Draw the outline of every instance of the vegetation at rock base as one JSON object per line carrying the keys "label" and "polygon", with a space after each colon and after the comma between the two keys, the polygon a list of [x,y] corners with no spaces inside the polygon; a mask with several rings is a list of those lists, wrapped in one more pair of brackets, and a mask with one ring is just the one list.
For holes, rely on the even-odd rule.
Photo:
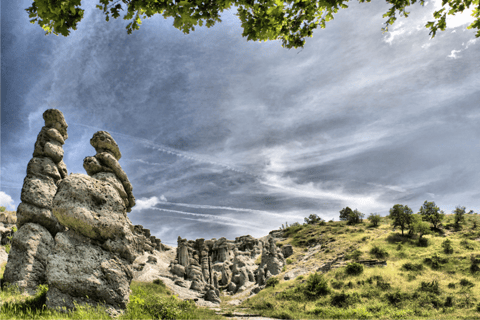
{"label": "vegetation at rock base", "polygon": [[[198,307],[190,300],[183,301],[172,294],[162,281],[157,280],[152,283],[137,282],[133,281],[131,285],[132,292],[125,313],[116,318],[120,320],[125,319],[225,319],[225,318],[206,308]],[[33,297],[27,297],[23,295],[14,287],[5,287],[0,293],[0,299],[1,303],[0,312],[0,319],[112,319],[103,306],[94,307],[90,306],[77,306],[77,310],[63,313],[47,309],[45,306],[48,287],[45,285],[40,285],[37,294]]]}
{"label": "vegetation at rock base", "polygon": [[[250,297],[239,306],[246,312],[279,319],[474,319],[480,318],[480,259],[479,248],[480,230],[474,228],[478,221],[478,215],[465,213],[460,223],[462,228],[445,228],[448,224],[455,225],[455,213],[447,214],[434,228],[431,221],[423,221],[420,214],[411,213],[412,223],[404,229],[413,231],[402,234],[401,228],[393,231],[393,219],[382,216],[376,228],[368,221],[350,224],[346,221],[330,222],[323,225],[306,223],[300,226],[286,228],[282,235],[287,238],[280,243],[293,245],[294,255],[288,258],[294,262],[286,266],[286,271],[304,268],[312,271],[294,279],[284,281],[282,273],[275,277],[281,280],[273,287],[269,287]],[[324,294],[311,295],[305,294],[307,279],[314,275],[321,279]],[[340,256],[345,257],[339,260],[325,273],[313,272],[327,261],[331,261]],[[386,260],[387,265],[368,267],[359,258]],[[357,264],[363,267],[362,273],[352,272]],[[312,254],[313,248],[317,248],[319,252]],[[305,260],[307,252],[312,256]]]}

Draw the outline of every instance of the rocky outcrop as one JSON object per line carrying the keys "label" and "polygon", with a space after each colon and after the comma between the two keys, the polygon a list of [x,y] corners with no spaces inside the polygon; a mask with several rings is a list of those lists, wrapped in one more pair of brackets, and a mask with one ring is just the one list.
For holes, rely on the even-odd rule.
{"label": "rocky outcrop", "polygon": [[285,264],[285,260],[282,253],[281,254],[281,249],[276,246],[275,241],[273,237],[268,237],[268,243],[263,248],[260,265],[257,272],[257,283],[261,286],[266,284],[266,280],[272,276],[279,274]]}
{"label": "rocky outcrop", "polygon": [[[34,292],[38,284],[46,283],[45,270],[46,258],[52,246],[54,234],[65,229],[51,212],[53,199],[57,190],[57,183],[68,174],[63,159],[63,151],[62,146],[67,138],[67,124],[61,112],[56,109],[48,109],[43,114],[45,125],[38,134],[32,158],[27,166],[27,174],[25,178],[21,194],[21,202],[17,209],[17,222],[18,231],[13,236],[12,245],[4,275],[4,281],[17,286],[29,292]],[[41,251],[35,247],[40,244]]]}
{"label": "rocky outcrop", "polygon": [[[60,309],[65,306],[68,310],[74,307],[74,303],[95,305],[99,303],[105,303],[107,307],[118,312],[124,310],[128,301],[130,283],[133,277],[132,264],[138,256],[144,254],[144,246],[134,232],[135,228],[127,216],[127,211],[134,202],[126,201],[134,196],[128,196],[132,189],[130,184],[128,193],[125,189],[125,183],[128,179],[118,163],[104,165],[111,172],[103,171],[93,172],[88,164],[93,161],[88,156],[83,162],[89,176],[82,174],[72,174],[60,181],[52,203],[53,207],[52,212],[61,225],[67,227],[68,231],[56,233],[54,249],[47,260],[47,277],[49,288],[47,295],[47,307]],[[90,144],[95,147],[97,154],[104,153],[111,157],[120,158],[120,152],[116,143],[107,132],[101,131],[94,134]]]}
{"label": "rocky outcrop", "polygon": [[117,189],[120,195],[123,200],[128,212],[130,212],[132,207],[135,205],[135,199],[132,192],[132,186],[127,176],[117,161],[121,158],[121,154],[117,144],[108,132],[104,131],[99,131],[95,133],[90,142],[97,152],[95,156],[91,157],[86,157],[84,160],[84,167],[88,175],[100,180],[108,181]]}
{"label": "rocky outcrop", "polygon": [[[253,286],[257,281],[259,270],[255,260],[262,254],[262,268],[270,276],[280,272],[284,264],[284,259],[280,249],[276,247],[274,239],[270,237],[269,248],[265,250],[263,241],[248,235],[237,238],[233,241],[225,238],[206,240],[202,239],[192,240],[178,238],[176,259],[170,264],[170,272],[180,279],[176,281],[191,281],[190,289],[204,293],[204,300],[215,302],[219,302],[219,286],[226,288],[230,293],[234,293],[245,290],[248,286]],[[265,280],[265,275],[261,279]]]}
{"label": "rocky outcrop", "polygon": [[151,234],[149,229],[145,229],[142,225],[134,225],[134,234],[137,239],[138,244],[144,251],[148,252],[153,253],[154,250],[161,251],[170,250],[166,246],[161,243],[161,240],[152,235]]}

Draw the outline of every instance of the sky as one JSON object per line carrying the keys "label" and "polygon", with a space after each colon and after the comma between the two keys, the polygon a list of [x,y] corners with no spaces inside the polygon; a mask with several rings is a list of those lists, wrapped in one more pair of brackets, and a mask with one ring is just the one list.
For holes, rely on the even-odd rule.
{"label": "sky", "polygon": [[89,141],[96,131],[108,131],[116,141],[123,156],[119,162],[132,184],[137,204],[128,215],[133,224],[141,224],[164,243],[176,246],[178,236],[189,239],[234,238],[249,234],[258,238],[286,223],[301,222],[312,213],[326,220],[338,220],[340,210],[347,206],[365,214],[378,213],[384,217],[396,203],[407,205],[416,213],[425,200],[433,201],[448,214],[459,205],[479,212],[480,182],[480,40],[475,37],[475,31],[465,29],[473,20],[468,11],[447,20],[447,29],[431,39],[425,26],[441,1],[428,1],[425,6],[413,5],[408,18],[399,17],[388,33],[382,34],[388,3],[349,3],[349,9],[341,9],[323,29],[317,29],[302,49],[284,49],[280,41],[254,42],[242,37],[242,28],[234,8],[221,14],[222,22],[210,28],[200,27],[187,35],[173,27],[173,19],[154,16],[143,21],[139,29],[128,35],[125,27],[130,22],[119,18],[106,22],[102,11],[95,8],[97,1],[83,1],[84,18],[68,37],[45,34],[38,24],[31,24],[25,10],[33,1],[1,1],[1,155],[0,204],[13,211],[18,206],[27,164],[31,160],[37,135],[44,124],[42,113],[51,107],[63,111],[68,127],[64,160],[70,173],[84,173],[83,158],[96,154]]}

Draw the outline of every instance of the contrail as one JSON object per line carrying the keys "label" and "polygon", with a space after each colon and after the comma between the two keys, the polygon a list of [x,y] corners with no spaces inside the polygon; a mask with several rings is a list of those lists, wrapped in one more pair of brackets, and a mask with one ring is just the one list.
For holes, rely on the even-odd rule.
{"label": "contrail", "polygon": [[[182,214],[200,217],[200,219],[192,219],[192,220],[209,222],[213,222],[221,224],[225,224],[238,227],[239,226],[244,226],[249,225],[249,227],[261,230],[258,225],[235,219],[231,218],[218,216],[207,214],[201,214],[174,210],[159,208],[150,208],[155,210]],[[175,217],[177,218],[186,219],[185,217]],[[204,219],[209,218],[211,219]]]}
{"label": "contrail", "polygon": [[[154,143],[152,141],[142,138],[140,138],[113,131],[109,131],[109,132],[126,138],[131,140],[135,140],[143,143],[144,146],[152,148],[165,153],[170,154],[188,159],[193,161],[205,163],[222,167],[231,171],[241,173],[252,176],[257,178],[261,178],[261,177],[253,173],[240,169],[221,163],[203,158],[198,156],[198,155],[183,151],[181,151],[162,145]],[[90,128],[98,130],[105,130],[96,127],[78,123],[72,123],[72,124]]]}
{"label": "contrail", "polygon": [[204,209],[221,210],[225,210],[241,212],[246,212],[253,213],[270,215],[283,218],[287,217],[294,218],[298,218],[298,216],[291,215],[287,215],[260,210],[240,208],[230,207],[219,206],[205,205],[191,204],[183,203],[179,203],[164,201],[159,200],[158,204],[173,205],[180,206],[197,209]]}

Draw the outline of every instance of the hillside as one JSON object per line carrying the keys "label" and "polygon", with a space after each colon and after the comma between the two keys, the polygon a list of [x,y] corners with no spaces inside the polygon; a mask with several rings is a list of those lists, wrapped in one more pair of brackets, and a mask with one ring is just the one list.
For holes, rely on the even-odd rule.
{"label": "hillside", "polygon": [[[460,228],[454,229],[453,215],[447,215],[443,225],[431,235],[423,235],[424,240],[419,242],[417,234],[412,237],[402,236],[400,230],[392,231],[391,220],[384,217],[376,228],[366,221],[353,225],[332,221],[314,225],[299,225],[286,228],[282,232],[284,238],[277,242],[278,246],[293,244],[294,254],[287,259],[287,263],[282,273],[275,277],[279,281],[270,280],[266,288],[254,296],[245,298],[241,304],[234,307],[229,303],[233,298],[222,296],[222,306],[225,312],[241,311],[268,317],[288,319],[351,318],[408,318],[465,319],[480,318],[479,250],[480,244],[477,240],[480,236],[478,226],[480,221],[477,215],[469,214]],[[378,266],[366,266],[372,259],[378,261]],[[451,249],[444,243],[448,238]]]}

